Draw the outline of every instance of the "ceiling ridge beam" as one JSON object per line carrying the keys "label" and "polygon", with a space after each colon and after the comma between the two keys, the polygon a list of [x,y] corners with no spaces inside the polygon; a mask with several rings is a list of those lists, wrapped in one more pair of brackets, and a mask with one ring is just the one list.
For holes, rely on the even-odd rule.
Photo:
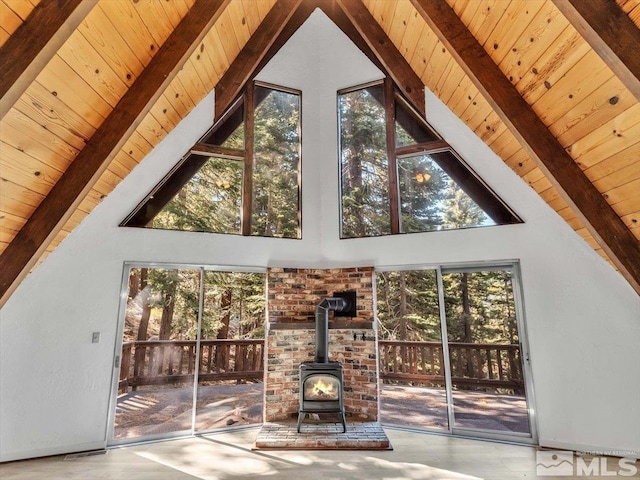
{"label": "ceiling ridge beam", "polygon": [[[426,119],[424,82],[418,76],[375,19],[361,0],[336,0],[339,6],[382,65],[384,73],[391,77],[411,106],[424,118]],[[360,44],[352,39],[356,45]],[[335,23],[341,28],[341,24]],[[345,32],[350,38],[349,32]]]}
{"label": "ceiling ridge beam", "polygon": [[553,0],[553,3],[610,68],[631,93],[640,101],[640,30],[624,11],[618,6],[614,0]]}
{"label": "ceiling ridge beam", "polygon": [[302,2],[302,0],[278,0],[268,13],[245,45],[215,86],[215,99],[214,118],[216,122],[234,102],[243,90],[248,81],[252,80],[308,17],[315,7],[309,2]]}
{"label": "ceiling ridge beam", "polygon": [[210,29],[231,0],[197,0],[193,5],[150,62],[88,142],[39,206],[0,256],[0,270],[3,274],[0,280],[0,306],[3,305],[61,229],[107,168],[110,162],[135,130],[158,98],[180,70],[198,44]]}
{"label": "ceiling ridge beam", "polygon": [[95,5],[98,0],[65,0],[51,1],[43,0],[36,6],[25,20],[0,48],[0,63],[3,67],[0,77],[0,118],[1,120],[35,79]]}
{"label": "ceiling ridge beam", "polygon": [[442,0],[411,0],[415,8],[446,47],[492,107],[576,214],[635,291],[640,295],[640,243],[575,162],[493,61],[451,8]]}

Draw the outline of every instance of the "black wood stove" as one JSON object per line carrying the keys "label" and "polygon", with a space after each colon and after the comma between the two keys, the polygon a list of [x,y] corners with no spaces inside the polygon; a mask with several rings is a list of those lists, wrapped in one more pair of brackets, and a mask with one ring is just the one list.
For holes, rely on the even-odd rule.
{"label": "black wood stove", "polygon": [[343,292],[338,294],[333,298],[326,298],[317,305],[315,318],[316,322],[316,350],[314,362],[305,362],[300,365],[299,410],[298,416],[297,431],[300,432],[301,424],[306,414],[314,413],[318,414],[331,413],[338,414],[343,427],[343,432],[346,432],[346,424],[343,397],[343,368],[341,362],[331,362],[328,358],[328,311],[334,311],[337,316],[355,316],[356,309],[355,300],[355,292]]}

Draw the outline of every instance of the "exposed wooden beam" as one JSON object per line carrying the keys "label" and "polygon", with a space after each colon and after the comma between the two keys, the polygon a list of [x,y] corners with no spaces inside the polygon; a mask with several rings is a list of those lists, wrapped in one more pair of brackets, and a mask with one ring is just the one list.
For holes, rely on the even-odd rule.
{"label": "exposed wooden beam", "polygon": [[2,65],[2,75],[0,75],[0,120],[6,114],[90,11],[96,4],[98,0],[65,0],[51,1],[43,0],[35,7],[27,18],[0,48],[0,65]]}
{"label": "exposed wooden beam", "polygon": [[425,117],[425,105],[424,84],[411,67],[368,10],[361,0],[337,0],[337,2],[369,47],[376,55],[382,64],[386,72],[394,81],[400,90],[416,111]]}
{"label": "exposed wooden beam", "polygon": [[225,158],[242,161],[244,158],[244,150],[241,150],[214,145],[203,143],[196,143],[191,149],[190,153],[196,155],[215,157]]}
{"label": "exposed wooden beam", "polygon": [[0,307],[4,303],[60,230],[108,166],[110,162],[181,68],[197,45],[211,28],[230,0],[197,0],[145,69],[99,128],[40,205],[0,256],[0,270],[2,274],[0,281]]}
{"label": "exposed wooden beam", "polygon": [[[306,19],[311,12],[308,8],[300,8],[302,0],[278,0],[232,63],[215,87],[215,120],[219,119],[242,91],[247,82],[254,78],[260,70]],[[305,12],[306,16],[301,17],[300,12]],[[291,18],[295,18],[295,22],[290,22]]]}
{"label": "exposed wooden beam", "polygon": [[614,0],[553,0],[554,4],[611,69],[636,98],[640,101],[640,30],[624,11],[618,6]]}
{"label": "exposed wooden beam", "polygon": [[640,243],[553,135],[522,97],[444,0],[411,0],[416,9],[453,56],[465,72],[527,151],[554,186],[582,221],[594,238],[638,294],[640,294]]}

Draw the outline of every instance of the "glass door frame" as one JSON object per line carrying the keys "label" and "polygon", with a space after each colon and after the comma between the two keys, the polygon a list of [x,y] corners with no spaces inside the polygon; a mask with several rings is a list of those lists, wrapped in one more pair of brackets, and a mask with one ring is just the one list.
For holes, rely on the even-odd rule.
{"label": "glass door frame", "polygon": [[[514,443],[538,445],[537,421],[534,390],[531,367],[530,352],[526,327],[520,264],[519,260],[503,260],[501,261],[490,261],[455,263],[438,265],[428,264],[417,265],[387,266],[376,267],[375,271],[383,272],[390,271],[412,271],[435,270],[437,280],[439,312],[441,325],[441,335],[444,363],[448,424],[448,429],[437,429],[428,427],[424,429],[434,433],[509,442]],[[510,271],[511,275],[516,320],[523,372],[526,404],[530,430],[529,434],[515,432],[503,433],[493,430],[455,426],[452,377],[451,372],[443,282],[443,274],[485,271]],[[402,425],[398,428],[407,428]]]}
{"label": "glass door frame", "polygon": [[[121,280],[120,299],[118,313],[118,321],[114,346],[113,367],[109,403],[109,408],[105,436],[107,443],[107,447],[113,447],[137,443],[142,443],[193,436],[197,433],[208,433],[195,430],[197,394],[198,390],[198,382],[201,334],[205,284],[204,279],[205,272],[212,271],[242,273],[266,273],[267,269],[263,267],[256,267],[221,265],[211,265],[159,262],[124,262]],[[173,270],[191,270],[199,272],[199,308],[197,318],[196,342],[193,387],[191,429],[130,438],[114,438],[114,429],[115,425],[119,378],[123,341],[129,286],[129,276],[132,268],[168,269]]]}

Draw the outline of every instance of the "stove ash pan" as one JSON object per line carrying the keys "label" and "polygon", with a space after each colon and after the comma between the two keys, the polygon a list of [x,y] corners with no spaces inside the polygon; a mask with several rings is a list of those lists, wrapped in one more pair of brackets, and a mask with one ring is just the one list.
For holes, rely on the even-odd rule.
{"label": "stove ash pan", "polygon": [[343,432],[346,432],[345,410],[343,400],[343,366],[338,362],[321,363],[309,362],[300,365],[300,402],[297,429],[299,433],[301,424],[306,414],[313,413],[338,413],[343,427]]}

